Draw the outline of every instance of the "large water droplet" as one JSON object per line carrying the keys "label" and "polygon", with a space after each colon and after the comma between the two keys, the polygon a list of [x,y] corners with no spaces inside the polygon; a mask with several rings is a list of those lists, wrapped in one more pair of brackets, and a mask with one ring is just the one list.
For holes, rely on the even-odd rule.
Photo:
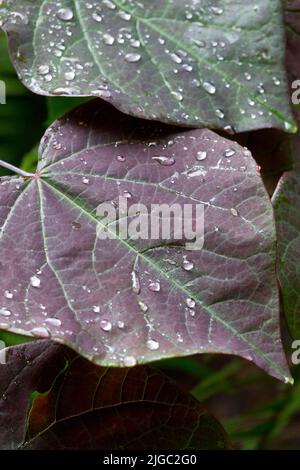
{"label": "large water droplet", "polygon": [[101,329],[106,332],[111,331],[112,327],[111,321],[110,323],[108,320],[101,320],[100,325]]}
{"label": "large water droplet", "polygon": [[175,159],[173,157],[161,156],[155,156],[151,158],[156,161],[160,164],[164,166],[170,166],[174,164],[175,163]]}
{"label": "large water droplet", "polygon": [[141,57],[141,55],[136,53],[129,53],[125,55],[125,60],[130,63],[134,63],[140,61]]}
{"label": "large water droplet", "polygon": [[160,283],[161,282],[151,282],[149,285],[149,290],[153,292],[159,292],[161,288]]}
{"label": "large water droplet", "polygon": [[0,309],[0,315],[7,317],[11,316],[11,311],[4,307],[3,307],[1,308]]}
{"label": "large water droplet", "polygon": [[74,17],[72,9],[68,8],[62,8],[58,10],[57,14],[58,18],[64,21],[69,21]]}
{"label": "large water droplet", "polygon": [[139,294],[141,289],[140,282],[138,275],[136,272],[137,271],[132,271],[131,275],[132,281],[132,289],[134,293]]}
{"label": "large water droplet", "polygon": [[59,319],[55,318],[48,318],[44,321],[50,325],[56,327],[60,327],[61,325],[61,321]]}
{"label": "large water droplet", "polygon": [[224,157],[229,158],[235,155],[235,153],[236,153],[234,149],[229,148],[225,150],[223,154]]}
{"label": "large water droplet", "polygon": [[197,151],[196,159],[199,161],[205,160],[207,157],[207,152],[205,151],[199,151],[198,153]]}
{"label": "large water droplet", "polygon": [[204,90],[208,93],[212,95],[216,93],[216,89],[215,85],[210,82],[203,82],[202,87],[203,85]]}
{"label": "large water droplet", "polygon": [[47,75],[49,73],[50,69],[48,65],[41,65],[38,67],[38,71],[39,75]]}
{"label": "large water droplet", "polygon": [[35,327],[30,331],[33,336],[41,337],[44,338],[48,338],[49,336],[49,332],[46,328],[42,327]]}
{"label": "large water droplet", "polygon": [[133,367],[135,366],[137,362],[135,357],[131,356],[126,356],[125,358],[124,356],[123,362],[126,368],[127,367]]}
{"label": "large water droplet", "polygon": [[143,313],[146,313],[148,310],[148,305],[142,301],[139,301],[138,303],[140,308]]}
{"label": "large water droplet", "polygon": [[192,262],[188,260],[186,256],[185,255],[183,262],[183,266],[182,264],[183,269],[187,271],[191,271],[194,267],[194,264]]}
{"label": "large water droplet", "polygon": [[4,294],[5,298],[10,299],[14,298],[13,297],[13,293],[11,291],[7,290],[6,290]]}
{"label": "large water droplet", "polygon": [[190,308],[194,308],[196,304],[194,300],[190,298],[187,298],[186,301],[186,305]]}
{"label": "large water droplet", "polygon": [[106,45],[113,45],[115,41],[114,37],[110,34],[107,33],[103,34],[103,40]]}
{"label": "large water droplet", "polygon": [[151,339],[147,341],[147,348],[150,350],[158,350],[159,348],[159,342],[152,339]]}
{"label": "large water droplet", "polygon": [[40,287],[41,282],[40,278],[36,276],[32,276],[30,279],[30,282],[31,286],[36,288]]}

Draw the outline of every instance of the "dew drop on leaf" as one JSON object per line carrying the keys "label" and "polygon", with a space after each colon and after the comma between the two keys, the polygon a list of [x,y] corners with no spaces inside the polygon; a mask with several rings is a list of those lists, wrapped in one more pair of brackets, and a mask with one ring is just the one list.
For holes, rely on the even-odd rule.
{"label": "dew drop on leaf", "polygon": [[125,60],[130,63],[135,63],[140,61],[141,57],[141,55],[136,53],[129,53],[125,55]]}
{"label": "dew drop on leaf", "polygon": [[208,93],[212,95],[214,95],[216,93],[216,89],[215,85],[214,85],[210,82],[203,82],[203,84],[202,85],[204,90]]}
{"label": "dew drop on leaf", "polygon": [[197,152],[196,160],[197,159],[198,161],[202,161],[206,159],[207,157],[207,152],[205,151],[201,151]]}
{"label": "dew drop on leaf", "polygon": [[11,316],[11,311],[5,308],[5,307],[1,307],[3,308],[0,308],[0,315],[7,317]]}
{"label": "dew drop on leaf", "polygon": [[123,362],[126,368],[127,367],[133,367],[135,366],[137,362],[135,357],[133,356],[126,356],[125,358],[124,356]]}
{"label": "dew drop on leaf", "polygon": [[153,292],[159,292],[161,288],[160,283],[161,282],[151,282],[149,285],[149,290]]}
{"label": "dew drop on leaf", "polygon": [[31,286],[36,288],[40,287],[41,282],[40,278],[36,276],[32,276],[30,280],[30,282]]}
{"label": "dew drop on leaf", "polygon": [[156,161],[163,166],[169,166],[174,165],[175,161],[176,160],[172,157],[162,156],[155,156],[151,158]]}
{"label": "dew drop on leaf", "polygon": [[159,348],[159,342],[152,339],[151,339],[147,341],[147,348],[150,350],[158,350]]}
{"label": "dew drop on leaf", "polygon": [[74,15],[73,16],[73,11],[69,8],[62,8],[58,10],[57,15],[59,19],[64,21],[68,21],[72,20]]}
{"label": "dew drop on leaf", "polygon": [[134,293],[139,294],[140,292],[140,281],[137,273],[135,272],[137,271],[132,271],[131,275],[132,281],[132,289]]}
{"label": "dew drop on leaf", "polygon": [[101,320],[100,322],[100,326],[102,330],[106,332],[111,331],[112,327],[111,321],[110,323],[108,320]]}
{"label": "dew drop on leaf", "polygon": [[234,152],[236,151],[230,148],[229,148],[225,150],[223,154],[225,156],[223,157],[229,158],[235,155],[236,152]]}
{"label": "dew drop on leaf", "polygon": [[30,331],[33,336],[41,337],[46,338],[48,338],[50,336],[49,332],[46,328],[42,327],[35,327]]}
{"label": "dew drop on leaf", "polygon": [[13,293],[11,291],[7,290],[6,290],[4,294],[5,298],[10,299],[14,298],[13,297]]}

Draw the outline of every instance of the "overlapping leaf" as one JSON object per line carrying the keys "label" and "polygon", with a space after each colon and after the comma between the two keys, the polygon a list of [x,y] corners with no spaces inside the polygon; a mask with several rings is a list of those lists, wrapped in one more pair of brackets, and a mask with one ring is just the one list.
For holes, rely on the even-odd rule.
{"label": "overlapping leaf", "polygon": [[293,141],[293,149],[295,162],[293,170],[284,174],[279,182],[278,186],[273,198],[276,216],[278,239],[278,270],[279,280],[281,285],[284,311],[291,334],[297,340],[300,334],[300,231],[300,165],[298,160],[300,155],[300,136],[298,135]]}
{"label": "overlapping leaf", "polygon": [[[297,136],[292,139],[291,146],[294,162],[294,169],[284,174],[279,183],[273,199],[276,217],[278,237],[278,275],[282,290],[282,294],[284,311],[291,334],[295,339],[299,339],[300,335],[300,233],[300,165],[299,161],[300,155],[300,136],[298,132]],[[288,72],[291,84],[296,80],[300,79],[300,71],[299,67],[300,59],[300,2],[298,1],[286,2],[287,44],[287,64]],[[297,115],[298,123],[300,115],[298,110]]]}
{"label": "overlapping leaf", "polygon": [[282,4],[280,0],[257,0],[252,7],[246,2],[231,0],[224,2],[218,0],[197,2],[193,0],[181,1],[94,0],[90,2],[82,0],[64,0],[60,2],[21,0],[5,0],[0,3],[0,18],[3,29],[9,33],[11,54],[16,68],[24,83],[34,92],[50,95],[100,96],[126,113],[154,120],[191,126],[220,128],[230,132],[272,127],[288,130],[295,130],[290,110],[284,63],[284,31],[282,17]]}
{"label": "overlapping leaf", "polygon": [[[278,297],[275,273],[275,233],[272,208],[250,153],[237,144],[222,138],[207,130],[179,132],[176,128],[163,127],[125,116],[97,100],[76,110],[52,126],[47,132],[40,149],[40,159],[36,175],[31,178],[3,178],[1,183],[0,298],[1,328],[40,337],[51,337],[65,343],[96,363],[103,365],[133,365],[172,356],[188,355],[200,352],[215,352],[235,354],[254,361],[274,376],[289,379],[281,345],[278,315]],[[124,240],[119,237],[102,239],[98,235],[105,229],[95,210],[102,201],[116,207],[120,196],[127,198],[129,206],[134,203],[144,204],[150,212],[153,204],[203,205],[205,221],[204,248],[187,252],[185,235],[178,240],[172,230],[170,239]]]}
{"label": "overlapping leaf", "polygon": [[191,396],[180,391],[174,383],[161,373],[150,367],[139,367],[132,369],[105,369],[94,365],[76,355],[66,348],[47,341],[39,341],[34,343],[9,348],[6,355],[7,363],[0,366],[0,449],[13,449],[111,449],[218,449],[227,447],[227,439],[221,425]]}

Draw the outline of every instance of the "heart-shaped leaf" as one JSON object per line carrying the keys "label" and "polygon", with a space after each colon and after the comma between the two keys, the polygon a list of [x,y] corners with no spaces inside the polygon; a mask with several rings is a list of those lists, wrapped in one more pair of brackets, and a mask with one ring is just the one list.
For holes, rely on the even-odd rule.
{"label": "heart-shaped leaf", "polygon": [[47,341],[40,341],[30,344],[8,348],[6,355],[7,363],[0,366],[0,448],[5,449],[96,449],[125,449],[129,450],[148,449],[218,449],[228,447],[227,439],[221,426],[193,397],[183,392],[167,377],[153,368],[144,366],[131,369],[107,369],[96,366],[76,355],[70,350]]}
{"label": "heart-shaped leaf", "polygon": [[[278,275],[282,291],[282,295],[284,312],[291,335],[298,340],[300,336],[300,265],[299,261],[300,257],[300,222],[299,218],[300,204],[300,166],[299,162],[300,150],[300,132],[291,140],[291,146],[293,157],[293,170],[285,173],[280,180],[273,198],[276,218],[278,238]],[[288,72],[291,83],[296,79],[300,79],[300,70],[299,66],[300,60],[300,1],[286,1],[287,45],[287,64]],[[300,114],[298,110],[296,117],[300,123]]]}
{"label": "heart-shaped leaf", "polygon": [[[275,274],[275,232],[272,207],[249,151],[207,130],[183,131],[127,117],[96,100],[79,108],[54,124],[47,132],[40,149],[40,159],[36,175],[25,178],[4,178],[1,183],[0,298],[1,327],[19,333],[53,338],[65,343],[96,363],[103,365],[134,365],[166,357],[208,352],[236,354],[253,361],[276,377],[289,379],[280,339],[277,284]],[[133,203],[142,205],[152,214],[153,204],[177,205],[183,212],[187,204],[204,208],[205,231],[203,249],[188,251],[186,247],[187,237],[171,229],[170,236],[157,238],[150,233],[148,239],[135,239],[114,233],[99,215],[98,208],[103,202],[114,210],[121,196],[128,202],[129,210]],[[119,212],[119,220],[135,223],[140,209],[138,205],[135,215]],[[194,225],[197,221],[194,210],[192,217]]]}
{"label": "heart-shaped leaf", "polygon": [[278,274],[282,292],[284,311],[290,332],[295,339],[300,338],[300,231],[300,221],[299,217],[300,205],[300,165],[298,160],[300,153],[300,136],[299,134],[293,139],[294,167],[292,171],[284,173],[279,182],[273,197],[273,202],[275,210],[278,238]]}
{"label": "heart-shaped leaf", "polygon": [[248,3],[235,0],[223,2],[219,0],[196,2],[192,0],[181,1],[111,0],[87,2],[83,0],[56,2],[48,0],[5,0],[0,7],[0,19],[3,29],[9,33],[11,54],[16,68],[25,85],[37,93],[51,95],[98,96],[110,102],[125,113],[150,119],[196,127],[215,127],[230,132],[272,127],[293,131],[295,127],[290,110],[284,62],[284,31],[282,17],[282,2],[278,0],[257,0],[252,8]]}

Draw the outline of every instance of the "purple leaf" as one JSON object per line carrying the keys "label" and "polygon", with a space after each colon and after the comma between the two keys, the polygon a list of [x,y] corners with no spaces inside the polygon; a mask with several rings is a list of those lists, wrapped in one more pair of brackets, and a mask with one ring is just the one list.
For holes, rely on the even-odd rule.
{"label": "purple leaf", "polygon": [[227,439],[222,427],[193,397],[179,390],[175,383],[158,371],[146,366],[129,369],[101,368],[74,354],[71,350],[47,341],[39,341],[29,344],[8,348],[6,365],[0,365],[0,449],[94,449],[125,449],[129,450],[150,449],[218,449],[228,447]]}
{"label": "purple leaf", "polygon": [[273,197],[273,202],[275,210],[278,239],[278,261],[277,265],[278,275],[282,293],[284,312],[291,335],[297,340],[300,336],[300,284],[299,269],[300,265],[299,261],[300,257],[300,221],[299,217],[300,205],[300,166],[299,162],[300,148],[300,133],[293,138],[292,147],[294,155],[294,170],[284,173],[279,182]]}
{"label": "purple leaf", "polygon": [[114,1],[88,3],[83,0],[76,0],[62,4],[48,0],[7,0],[0,5],[0,23],[9,36],[11,56],[20,77],[26,86],[36,93],[48,95],[96,96],[110,102],[125,113],[149,119],[195,127],[208,127],[222,129],[229,133],[273,127],[293,132],[296,128],[292,118],[284,62],[284,28],[282,14],[282,2],[278,0],[256,0],[255,5],[250,7],[248,3],[234,0],[223,2],[216,0],[198,2],[194,0]]}
{"label": "purple leaf", "polygon": [[[273,197],[277,227],[278,241],[278,276],[282,292],[283,306],[284,312],[291,335],[297,340],[300,336],[300,279],[299,275],[300,243],[300,222],[299,218],[300,204],[300,165],[299,161],[300,151],[300,132],[296,136],[292,138],[290,147],[293,155],[293,170],[289,172],[284,173],[279,182]],[[287,44],[287,68],[291,84],[296,80],[300,80],[300,0],[286,2]],[[300,121],[300,114],[297,110],[296,117],[299,124]],[[295,93],[300,100],[300,92],[295,89]],[[299,83],[296,89],[300,90]]]}
{"label": "purple leaf", "polygon": [[[31,177],[14,177],[1,179],[0,300],[1,328],[20,333],[40,337],[50,337],[68,345],[97,364],[112,366],[128,366],[168,357],[210,352],[234,354],[253,361],[272,375],[286,381],[290,380],[280,338],[277,280],[275,276],[275,231],[272,208],[250,152],[235,143],[206,130],[184,131],[127,117],[97,100],[79,108],[55,123],[47,132],[41,145],[37,173]],[[104,201],[113,209],[123,195],[130,205],[134,203],[144,204],[149,211],[151,204],[203,205],[205,221],[204,246],[201,250],[187,250],[185,235],[178,240],[172,231],[170,239],[131,240],[118,237],[101,239],[105,226],[95,209]]]}

